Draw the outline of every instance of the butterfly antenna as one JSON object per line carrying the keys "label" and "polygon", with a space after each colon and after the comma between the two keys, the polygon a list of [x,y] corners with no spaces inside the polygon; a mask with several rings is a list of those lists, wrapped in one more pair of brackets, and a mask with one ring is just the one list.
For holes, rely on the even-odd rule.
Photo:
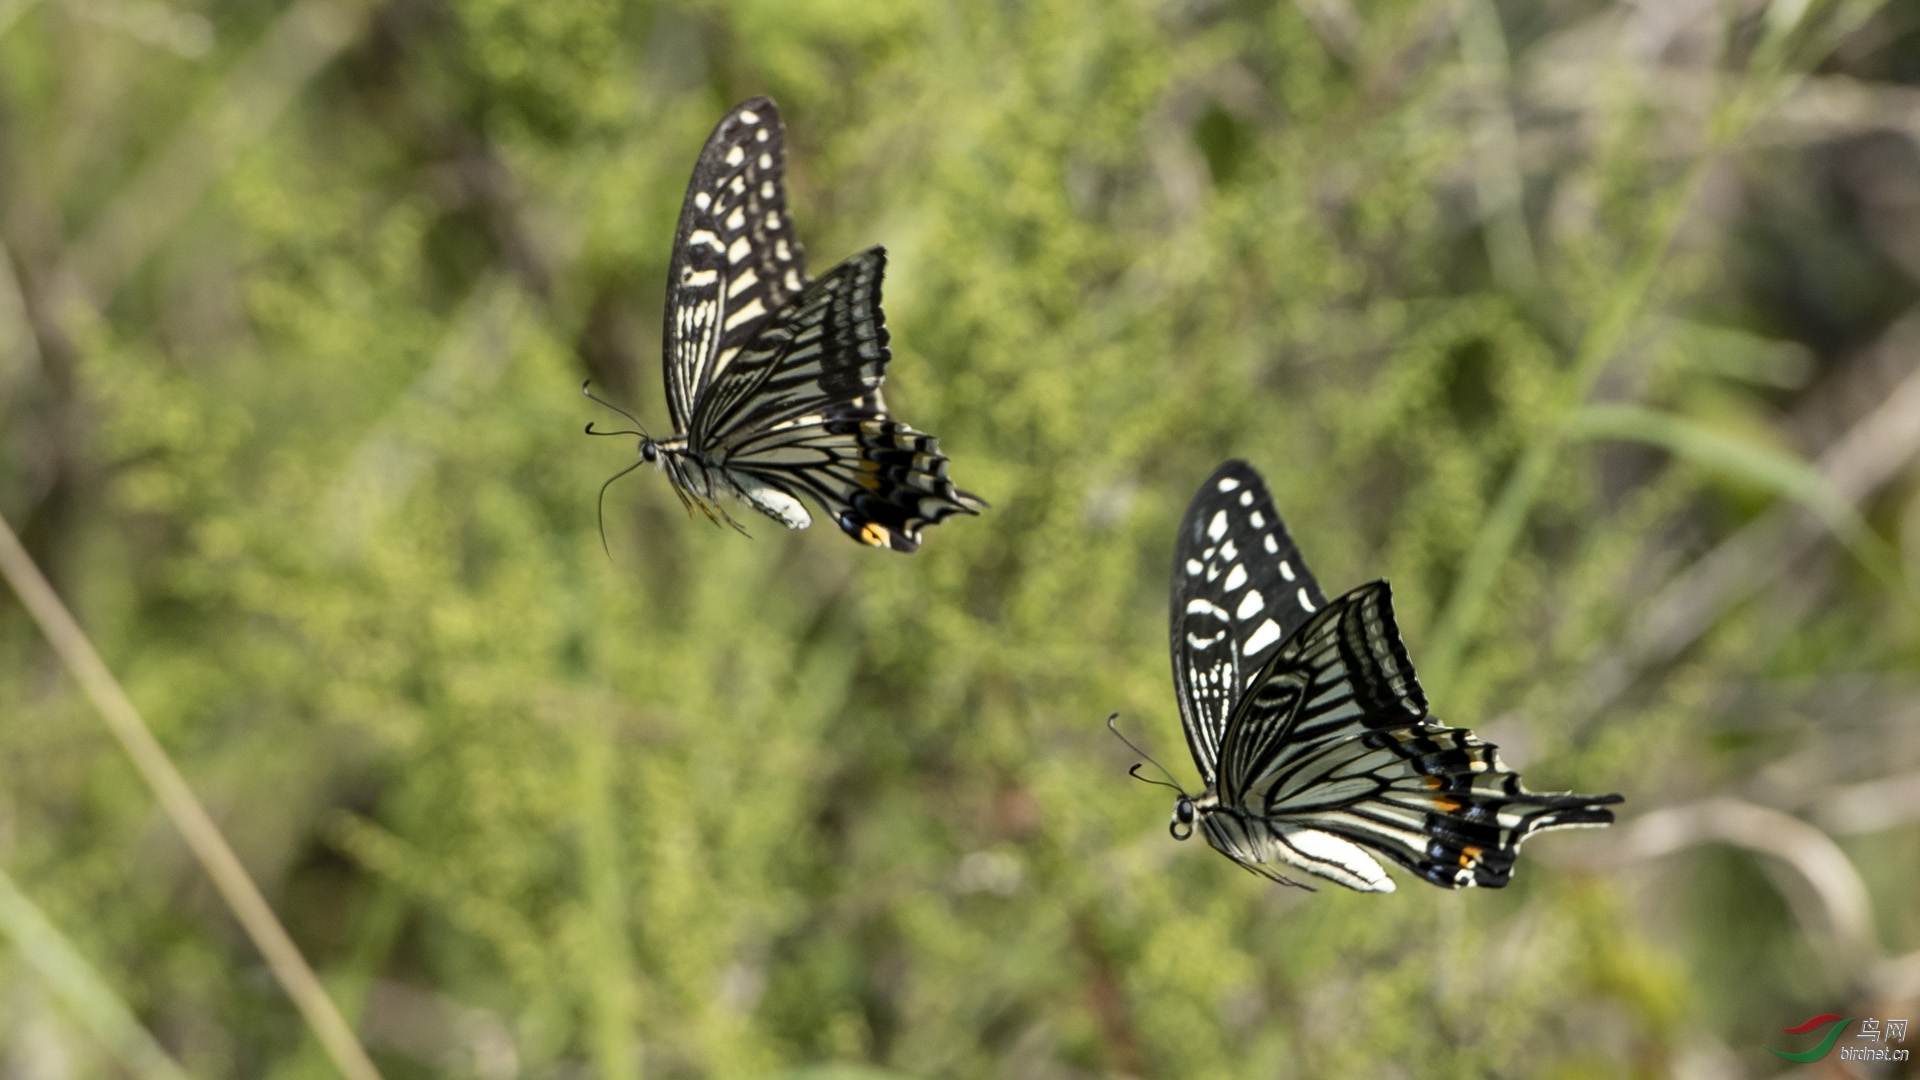
{"label": "butterfly antenna", "polygon": [[639,460],[633,464],[620,471],[603,483],[597,499],[597,515],[600,537],[603,543],[603,549],[611,560],[611,555],[604,528],[604,493],[611,484],[646,462]]}
{"label": "butterfly antenna", "polygon": [[631,421],[640,431],[631,433],[599,432],[592,431],[592,424],[588,425],[588,434],[637,434],[644,438],[650,438],[642,422],[630,412],[592,393],[591,388],[591,379],[583,382],[582,393],[589,399],[613,411]]}
{"label": "butterfly antenna", "polygon": [[638,436],[644,438],[649,437],[642,431],[606,431],[596,430],[594,422],[589,422],[585,427],[585,434],[596,436]]}
{"label": "butterfly antenna", "polygon": [[1144,782],[1172,788],[1184,796],[1185,792],[1168,770],[1149,754],[1134,743],[1123,734],[1119,732],[1115,723],[1118,713],[1110,714],[1106,722],[1110,731],[1131,749],[1156,767],[1168,778],[1164,781],[1156,781],[1140,775],[1138,770],[1143,766],[1137,762],[1129,771],[1129,775]]}

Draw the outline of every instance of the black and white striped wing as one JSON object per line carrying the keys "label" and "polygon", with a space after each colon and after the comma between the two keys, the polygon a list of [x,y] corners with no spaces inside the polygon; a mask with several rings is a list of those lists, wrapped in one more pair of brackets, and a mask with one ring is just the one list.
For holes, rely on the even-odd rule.
{"label": "black and white striped wing", "polygon": [[1176,543],[1170,609],[1170,643],[1177,698],[1190,750],[1207,787],[1215,783],[1220,744],[1234,707],[1267,657],[1325,604],[1325,598],[1279,516],[1260,474],[1244,461],[1232,460],[1220,466],[1202,485],[1186,512]]}
{"label": "black and white striped wing", "polygon": [[677,227],[669,275],[663,349],[667,402],[676,431],[688,432],[704,390],[754,340],[771,317],[804,291],[807,279],[802,249],[787,214],[784,181],[784,130],[776,107],[767,97],[755,97],[734,108],[716,127],[700,154],[691,177]]}
{"label": "black and white striped wing", "polygon": [[690,431],[691,444],[711,460],[724,460],[730,476],[747,494],[767,486],[792,496],[809,495],[826,508],[843,531],[864,543],[910,553],[919,546],[921,529],[958,513],[975,513],[986,503],[952,485],[937,439],[886,416],[879,396],[891,350],[880,302],[886,252],[877,247],[848,259],[811,285],[789,306],[764,325],[758,337],[712,382],[697,405]]}
{"label": "black and white striped wing", "polygon": [[1333,600],[1271,658],[1233,716],[1222,744],[1219,794],[1225,810],[1208,831],[1217,848],[1274,878],[1283,863],[1363,891],[1393,891],[1393,883],[1369,852],[1378,852],[1442,888],[1507,885],[1520,843],[1534,833],[1559,828],[1606,825],[1614,818],[1604,807],[1621,797],[1529,792],[1495,752],[1467,730],[1434,723],[1395,624],[1388,584],[1377,580]]}

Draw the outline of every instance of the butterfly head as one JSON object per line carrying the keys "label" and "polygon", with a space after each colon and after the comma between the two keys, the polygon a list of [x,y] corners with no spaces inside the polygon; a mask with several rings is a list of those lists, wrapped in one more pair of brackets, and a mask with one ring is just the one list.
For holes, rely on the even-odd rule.
{"label": "butterfly head", "polygon": [[1177,840],[1184,841],[1192,836],[1197,813],[1195,801],[1183,792],[1177,798],[1169,828],[1171,835]]}
{"label": "butterfly head", "polygon": [[638,450],[640,459],[646,463],[659,465],[660,451],[657,442],[652,438],[642,435]]}
{"label": "butterfly head", "polygon": [[1183,841],[1191,837],[1202,800],[1212,806],[1214,797],[1210,791],[1199,802],[1185,791],[1165,768],[1119,732],[1114,722],[1118,713],[1108,716],[1107,723],[1110,731],[1162,772],[1166,780],[1157,780],[1140,774],[1143,763],[1136,763],[1129,771],[1129,775],[1144,782],[1173,789],[1178,795],[1169,829],[1174,838]]}

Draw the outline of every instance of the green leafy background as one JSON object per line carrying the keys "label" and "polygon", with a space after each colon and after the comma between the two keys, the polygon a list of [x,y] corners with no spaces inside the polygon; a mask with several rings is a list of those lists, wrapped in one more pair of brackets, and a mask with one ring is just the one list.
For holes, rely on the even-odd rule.
{"label": "green leafy background", "polygon": [[[0,508],[59,587],[391,1078],[1767,1076],[1808,1014],[1906,1017],[1920,997],[1920,710],[1916,448],[1887,418],[1920,353],[1919,9],[1853,0],[1646,4],[1528,0],[744,0],[0,0]],[[1438,715],[1497,741],[1535,789],[1624,792],[1621,827],[1534,842],[1508,890],[1446,894],[1403,875],[1394,896],[1277,888],[1165,833],[1168,793],[1131,782],[1107,712],[1187,778],[1165,652],[1165,590],[1175,522],[1201,477],[1230,455],[1258,465],[1329,592],[1385,576]],[[794,217],[817,271],[875,242],[889,246],[890,405],[941,443],[992,511],[939,526],[910,558],[744,516],[753,540],[690,518],[651,469],[611,488],[603,553],[593,493],[633,446],[584,438],[583,377],[663,428],[657,346],[672,227],[697,148],[730,104],[763,92],[784,110]],[[0,1077],[127,1076],[94,998],[67,993],[35,957],[66,948],[192,1077],[331,1076],[318,1045],[20,607],[0,598],[0,885],[18,899],[0,937]]]}

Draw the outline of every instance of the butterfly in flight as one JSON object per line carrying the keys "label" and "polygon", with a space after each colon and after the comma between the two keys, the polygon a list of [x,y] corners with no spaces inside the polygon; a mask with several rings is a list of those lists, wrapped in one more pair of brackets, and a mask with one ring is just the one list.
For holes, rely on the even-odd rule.
{"label": "butterfly in flight", "polygon": [[794,530],[813,521],[799,496],[817,500],[844,532],[863,543],[909,553],[919,547],[922,529],[957,513],[976,514],[986,502],[953,486],[936,438],[888,416],[881,393],[891,349],[880,301],[886,251],[878,246],[850,257],[818,279],[808,278],[801,246],[786,211],[782,122],[773,101],[761,96],[738,105],[721,120],[700,152],[680,214],[669,271],[663,355],[667,403],[676,434],[659,441],[640,431],[588,433],[638,435],[640,460],[614,478],[647,463],[664,470],[685,507],[742,530],[719,503],[720,496],[735,498]]}
{"label": "butterfly in flight", "polygon": [[1445,888],[1506,886],[1521,842],[1539,831],[1610,824],[1620,796],[1529,792],[1489,745],[1469,731],[1434,720],[1397,630],[1387,582],[1371,581],[1329,602],[1308,570],[1257,471],[1243,461],[1228,461],[1206,480],[1187,510],[1177,541],[1171,594],[1170,641],[1178,704],[1189,747],[1206,787],[1198,797],[1179,789],[1170,831],[1186,840],[1198,825],[1212,846],[1253,872],[1293,886],[1283,869],[1304,871],[1360,891],[1391,892],[1396,887],[1372,851]]}

